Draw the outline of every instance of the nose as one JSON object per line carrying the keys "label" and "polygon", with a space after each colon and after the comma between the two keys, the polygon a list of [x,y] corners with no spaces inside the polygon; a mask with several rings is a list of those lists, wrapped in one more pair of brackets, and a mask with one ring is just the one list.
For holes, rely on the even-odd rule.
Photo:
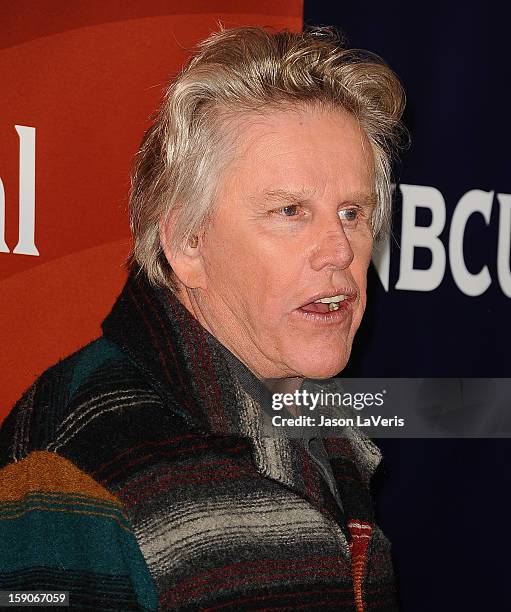
{"label": "nose", "polygon": [[348,268],[352,262],[354,257],[354,252],[343,228],[340,223],[336,228],[329,227],[329,229],[318,232],[315,248],[312,251],[310,260],[311,266],[315,271],[319,271],[325,268],[329,268],[333,271]]}

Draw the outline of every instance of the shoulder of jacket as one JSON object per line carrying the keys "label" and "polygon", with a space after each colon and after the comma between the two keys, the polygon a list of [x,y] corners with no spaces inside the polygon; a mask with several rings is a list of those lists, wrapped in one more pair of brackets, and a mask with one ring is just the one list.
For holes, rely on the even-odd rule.
{"label": "shoulder of jacket", "polygon": [[56,450],[65,443],[67,439],[88,426],[99,418],[108,415],[109,429],[115,430],[115,421],[125,418],[127,408],[142,408],[150,404],[154,407],[161,407],[161,399],[153,389],[145,376],[117,346],[102,336],[46,370],[23,395],[6,418],[0,430],[0,467],[14,461],[20,460],[34,450]]}
{"label": "shoulder of jacket", "polygon": [[157,610],[156,589],[135,536],[132,525],[121,501],[93,478],[67,459],[54,452],[35,450],[19,460],[0,468],[0,539],[4,545],[0,549],[0,584],[15,584],[18,590],[31,589],[37,582],[57,591],[65,583],[73,606],[81,607],[95,600],[98,609],[134,609]]}

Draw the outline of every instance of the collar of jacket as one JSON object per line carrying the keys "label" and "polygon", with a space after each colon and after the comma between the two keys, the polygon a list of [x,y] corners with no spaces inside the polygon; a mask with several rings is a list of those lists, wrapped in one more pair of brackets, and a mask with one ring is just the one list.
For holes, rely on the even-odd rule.
{"label": "collar of jacket", "polygon": [[[151,285],[143,271],[135,270],[130,274],[122,292],[102,326],[105,337],[119,346],[145,375],[168,407],[187,421],[192,428],[209,435],[233,435],[248,438],[252,445],[256,468],[262,474],[287,486],[324,510],[321,489],[311,458],[299,440],[286,438],[271,438],[261,435],[261,407],[247,393],[234,375],[224,356],[225,349],[187,310],[171,292]],[[346,477],[344,464],[348,461],[354,466],[365,488],[381,458],[380,450],[358,430],[352,430],[347,437],[325,439],[324,444],[337,479]],[[361,519],[373,520],[372,510],[368,516],[364,503],[358,508],[352,508],[351,515]]]}

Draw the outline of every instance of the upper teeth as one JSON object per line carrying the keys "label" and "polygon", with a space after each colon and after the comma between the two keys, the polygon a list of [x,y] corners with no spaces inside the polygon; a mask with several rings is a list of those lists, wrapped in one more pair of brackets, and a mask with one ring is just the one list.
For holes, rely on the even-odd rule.
{"label": "upper teeth", "polygon": [[313,303],[323,303],[327,304],[335,302],[336,303],[340,302],[346,299],[346,295],[336,295],[338,296],[327,297],[317,300]]}

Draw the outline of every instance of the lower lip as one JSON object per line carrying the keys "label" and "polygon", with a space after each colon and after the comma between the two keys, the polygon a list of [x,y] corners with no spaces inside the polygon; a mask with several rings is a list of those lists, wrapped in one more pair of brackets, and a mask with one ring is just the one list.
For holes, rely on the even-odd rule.
{"label": "lower lip", "polygon": [[301,308],[296,309],[293,312],[302,319],[310,323],[322,325],[336,325],[347,321],[352,312],[352,300],[346,300],[339,303],[339,309],[323,313],[307,311]]}

